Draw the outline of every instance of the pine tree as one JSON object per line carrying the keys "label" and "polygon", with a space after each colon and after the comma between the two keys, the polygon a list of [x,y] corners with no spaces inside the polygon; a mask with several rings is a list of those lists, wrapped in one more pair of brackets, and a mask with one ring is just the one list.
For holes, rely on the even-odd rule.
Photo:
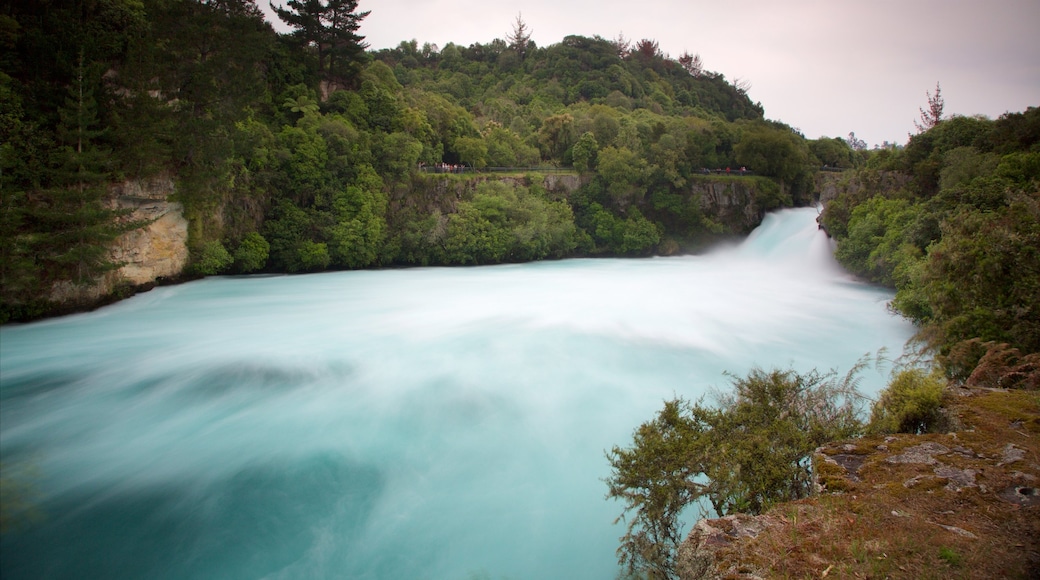
{"label": "pine tree", "polygon": [[506,37],[509,47],[517,53],[521,61],[525,58],[531,37],[531,31],[523,20],[521,14],[518,14],[514,23],[512,33]]}
{"label": "pine tree", "polygon": [[303,46],[313,46],[317,54],[319,71],[325,79],[349,79],[355,74],[354,65],[362,60],[365,48],[364,37],[357,34],[361,22],[370,12],[357,12],[357,0],[287,0],[285,9],[270,2],[271,7],[282,21],[295,29],[292,34]]}
{"label": "pine tree", "polygon": [[944,106],[944,102],[941,95],[941,88],[937,81],[936,90],[934,96],[929,92],[926,92],[929,107],[928,110],[920,107],[921,122],[915,121],[915,125],[919,132],[924,132],[938,125],[942,120]]}
{"label": "pine tree", "polygon": [[70,280],[78,284],[90,283],[101,273],[119,267],[108,259],[108,246],[126,227],[115,223],[120,212],[105,207],[104,198],[113,160],[111,152],[97,143],[105,133],[97,116],[97,104],[87,80],[87,69],[81,52],[78,66],[63,107],[58,111],[61,121],[56,130],[59,145],[53,159],[52,187],[39,193],[39,198],[43,203],[37,207],[34,216],[42,228],[40,240],[44,242],[39,255],[45,276],[57,280]]}

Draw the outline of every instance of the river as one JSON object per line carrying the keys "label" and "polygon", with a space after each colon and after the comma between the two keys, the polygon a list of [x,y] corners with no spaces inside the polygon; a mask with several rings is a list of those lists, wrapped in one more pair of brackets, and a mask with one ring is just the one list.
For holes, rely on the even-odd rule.
{"label": "river", "polygon": [[[847,371],[861,356],[883,348],[896,357],[914,328],[885,310],[890,292],[855,281],[836,265],[811,208],[772,213],[747,241],[697,256],[642,259],[585,259],[473,268],[427,268],[277,276],[211,278],[154,290],[90,313],[0,328],[0,442],[6,487],[28,486],[33,518],[0,537],[0,573],[5,578],[194,578],[523,579],[616,577],[620,504],[606,500],[607,448],[630,444],[632,431],[675,395],[696,399],[754,366]],[[863,372],[863,389],[876,393],[887,377],[873,370]]]}

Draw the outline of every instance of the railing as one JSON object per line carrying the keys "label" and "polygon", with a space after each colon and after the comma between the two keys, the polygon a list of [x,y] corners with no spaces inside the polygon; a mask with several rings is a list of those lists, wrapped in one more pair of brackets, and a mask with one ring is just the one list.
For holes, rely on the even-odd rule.
{"label": "railing", "polygon": [[[468,166],[457,164],[437,164],[435,165],[422,165],[418,167],[418,171],[424,173],[464,174],[483,173],[574,173],[576,169],[549,166],[501,167],[486,167],[478,169]],[[728,168],[717,168],[713,169],[705,168],[699,169],[698,174],[704,175],[727,176],[750,176],[757,175],[753,171],[742,167],[738,169]],[[823,166],[817,170],[827,172],[843,172],[852,168],[846,168]]]}
{"label": "railing", "polygon": [[714,169],[702,168],[698,173],[702,175],[717,175],[740,176],[744,176],[755,175],[753,171],[747,169],[742,167],[738,169],[726,168],[725,169],[719,168]]}
{"label": "railing", "polygon": [[418,171],[424,173],[450,173],[454,174],[471,173],[526,173],[530,172],[539,173],[573,173],[575,169],[550,166],[506,167],[486,167],[478,169],[464,165],[450,164],[437,164],[432,166],[422,165],[418,167]]}

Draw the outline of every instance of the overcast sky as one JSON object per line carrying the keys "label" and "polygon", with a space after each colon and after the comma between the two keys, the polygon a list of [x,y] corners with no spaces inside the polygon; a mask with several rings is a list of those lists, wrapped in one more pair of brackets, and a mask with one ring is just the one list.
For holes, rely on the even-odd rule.
{"label": "overcast sky", "polygon": [[[846,136],[851,131],[872,146],[886,141],[904,143],[927,100],[926,94],[940,82],[947,114],[982,115],[993,118],[1040,104],[1040,0],[746,0],[739,2],[688,0],[527,0],[523,2],[492,0],[359,0],[358,9],[371,11],[359,30],[372,49],[396,47],[401,41],[413,39],[438,45],[484,43],[508,36],[519,12],[539,47],[557,43],[568,35],[653,39],[674,59],[685,51],[701,55],[705,68],[750,83],[749,97],[763,105],[767,118],[782,121],[801,130],[809,138]],[[266,10],[267,0],[257,0]]]}

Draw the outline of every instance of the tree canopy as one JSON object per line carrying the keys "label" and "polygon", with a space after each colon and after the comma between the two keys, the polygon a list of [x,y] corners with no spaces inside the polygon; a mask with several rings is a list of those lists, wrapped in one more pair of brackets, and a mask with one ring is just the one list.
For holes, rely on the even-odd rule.
{"label": "tree canopy", "polygon": [[[1040,229],[1040,109],[1031,108],[1023,113],[1009,113],[996,120],[953,116],[912,137],[904,150],[888,154],[848,177],[850,184],[868,185],[842,194],[826,206],[821,222],[837,239],[836,257],[851,271],[897,290],[891,307],[919,325],[918,339],[940,356],[950,377],[966,379],[986,351],[960,346],[982,342],[1027,354],[1040,352]],[[870,186],[895,173],[907,176],[902,187]]]}

